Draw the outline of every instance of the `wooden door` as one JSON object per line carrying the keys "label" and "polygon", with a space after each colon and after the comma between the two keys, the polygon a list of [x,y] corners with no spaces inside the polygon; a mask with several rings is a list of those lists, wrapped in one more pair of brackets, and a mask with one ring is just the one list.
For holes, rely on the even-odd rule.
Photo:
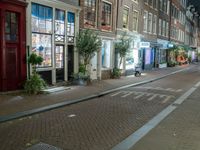
{"label": "wooden door", "polygon": [[6,90],[13,90],[17,88],[18,87],[19,77],[19,54],[19,14],[15,12],[9,11],[5,11],[4,30],[5,49],[4,54],[4,70],[5,78],[4,76],[6,86]]}

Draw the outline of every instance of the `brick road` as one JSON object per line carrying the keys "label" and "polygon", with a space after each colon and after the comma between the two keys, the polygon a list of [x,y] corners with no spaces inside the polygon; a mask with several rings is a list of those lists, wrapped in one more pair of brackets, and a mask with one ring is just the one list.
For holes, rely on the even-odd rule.
{"label": "brick road", "polygon": [[[175,96],[165,103],[161,101],[162,97],[156,98],[150,101],[143,97],[138,98],[136,99],[132,94],[122,99],[122,95],[111,96],[115,93],[109,95],[88,101],[69,106],[59,109],[12,121],[0,124],[0,149],[5,150],[23,150],[34,144],[41,142],[47,143],[66,150],[109,150],[143,125],[149,120],[170,104],[187,89],[190,85],[183,82],[178,85],[174,81],[178,79],[183,81],[186,80],[191,80],[191,85],[195,82],[194,78],[198,78],[199,74],[195,74],[193,79],[188,73],[180,78],[176,75],[167,79],[163,79],[150,84],[144,85],[147,87],[153,87],[152,89],[144,88],[129,88],[125,90],[128,91],[139,92],[137,91],[146,92],[172,95]],[[183,91],[177,92],[170,91],[167,87],[177,90],[181,87]],[[167,84],[162,88],[163,82]],[[161,89],[154,89],[159,86]]]}

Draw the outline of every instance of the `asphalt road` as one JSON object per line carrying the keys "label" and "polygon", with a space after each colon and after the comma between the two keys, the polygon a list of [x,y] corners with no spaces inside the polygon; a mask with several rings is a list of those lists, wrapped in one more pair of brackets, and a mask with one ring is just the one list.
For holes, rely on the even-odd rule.
{"label": "asphalt road", "polygon": [[181,72],[157,81],[143,85],[144,86],[133,87],[118,91],[105,96],[94,99],[93,100],[80,103],[28,117],[0,124],[0,149],[5,150],[24,150],[39,142],[41,142],[49,144],[65,150],[107,150],[111,149],[131,134],[141,127],[160,112],[175,101],[179,97],[191,88],[196,83],[200,81],[200,68],[196,66],[186,71]]}

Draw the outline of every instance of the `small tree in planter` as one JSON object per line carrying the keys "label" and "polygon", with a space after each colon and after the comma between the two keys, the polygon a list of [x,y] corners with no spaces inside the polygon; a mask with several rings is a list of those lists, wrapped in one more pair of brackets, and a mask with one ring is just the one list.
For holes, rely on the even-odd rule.
{"label": "small tree in planter", "polygon": [[42,61],[43,63],[43,58],[40,56],[38,56],[34,53],[33,53],[29,56],[28,61],[28,63],[32,65],[32,74],[30,78],[31,79],[27,79],[24,87],[26,92],[29,94],[38,94],[46,85],[45,81],[44,81],[36,71],[36,67],[37,65],[41,65]]}
{"label": "small tree in planter", "polygon": [[117,71],[117,77],[118,79],[120,75],[121,77],[121,72],[119,75],[118,73],[120,69],[120,67],[122,63],[123,58],[124,58],[129,50],[129,46],[130,46],[131,39],[126,37],[127,36],[126,33],[122,35],[119,41],[115,43],[115,49],[117,54],[119,54],[120,60],[119,64],[117,64],[113,70],[113,75],[114,77]]}
{"label": "small tree in planter", "polygon": [[[89,65],[91,60],[95,55],[95,53],[99,51],[101,47],[102,43],[101,44],[101,39],[99,38],[97,33],[91,30],[87,29],[85,30],[81,30],[78,34],[76,40],[76,47],[81,59],[84,62],[80,65],[81,67],[82,73],[89,78],[90,73],[90,69]],[[79,74],[80,72],[80,67],[79,69]]]}

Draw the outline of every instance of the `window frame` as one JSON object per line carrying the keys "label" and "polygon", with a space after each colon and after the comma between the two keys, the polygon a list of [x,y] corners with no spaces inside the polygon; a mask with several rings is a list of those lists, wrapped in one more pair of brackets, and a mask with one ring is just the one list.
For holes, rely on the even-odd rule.
{"label": "window frame", "polygon": [[[139,17],[139,11],[135,10],[133,10],[133,31],[137,31],[136,32],[138,31],[138,27]],[[134,30],[134,25],[136,27],[136,30]],[[134,24],[134,20],[136,20],[136,23]],[[134,13],[136,13],[136,17],[134,15]],[[135,17],[136,19],[134,19]]]}
{"label": "window frame", "polygon": [[[123,29],[128,29],[129,27],[129,16],[130,8],[129,7],[125,5],[123,8]],[[129,10],[126,12],[128,12],[126,16],[127,22],[126,23],[127,27],[124,27],[124,10]]]}
{"label": "window frame", "polygon": [[[112,10],[113,8],[112,3],[111,3],[107,1],[105,1],[103,0],[102,3],[101,7],[102,5],[101,13],[101,29],[107,31],[111,31],[112,30],[113,20],[112,21],[113,17],[112,14],[113,16]],[[109,13],[110,17],[109,15],[110,20],[109,18],[110,22],[110,25],[106,25],[106,24],[104,25],[110,27],[107,29],[102,29],[103,25],[102,26],[103,21],[102,23],[103,9],[103,3],[109,5],[110,5],[110,15]],[[106,16],[105,19],[106,21]]]}

